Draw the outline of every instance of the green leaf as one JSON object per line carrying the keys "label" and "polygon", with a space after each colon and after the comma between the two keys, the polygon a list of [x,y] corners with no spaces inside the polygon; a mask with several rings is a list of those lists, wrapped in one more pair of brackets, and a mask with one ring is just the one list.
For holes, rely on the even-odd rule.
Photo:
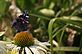
{"label": "green leaf", "polygon": [[82,46],[82,38],[81,36],[80,43],[79,54],[81,54]]}
{"label": "green leaf", "polygon": [[52,0],[43,0],[43,6],[47,8],[49,8],[50,4],[51,4]]}
{"label": "green leaf", "polygon": [[65,30],[68,25],[67,23],[63,28],[61,34],[59,42],[60,47],[62,45],[62,41],[64,34]]}
{"label": "green leaf", "polygon": [[57,18],[50,20],[49,24],[48,29],[49,38],[51,46],[50,45],[51,53],[52,54],[53,54],[53,36],[52,32],[53,34],[52,28],[53,30],[53,25],[56,19]]}
{"label": "green leaf", "polygon": [[22,11],[25,10],[31,10],[33,6],[31,0],[17,0],[16,2],[19,7]]}
{"label": "green leaf", "polygon": [[29,15],[33,16],[44,19],[49,20],[51,19],[47,17],[42,15],[43,14],[35,13],[30,13]]}
{"label": "green leaf", "polygon": [[[61,43],[63,35],[64,35],[64,31],[66,27],[74,25],[72,26],[75,27],[76,29],[76,27],[81,30],[82,28],[81,29],[82,25],[82,19],[78,17],[72,17],[74,16],[69,17],[71,16],[67,17],[69,16],[63,16],[65,17],[55,18],[50,20],[48,28],[48,32],[51,46],[50,45],[51,49],[50,47],[51,51],[52,54],[53,50],[53,45],[52,41],[55,36],[57,36],[57,39],[59,43],[64,44],[62,43]],[[61,29],[56,29],[59,28]],[[66,24],[67,24],[67,25],[66,26]],[[55,33],[55,31],[56,31],[56,32]],[[54,33],[54,34],[53,35],[53,33]],[[59,48],[60,48],[60,47],[59,46]]]}
{"label": "green leaf", "polygon": [[[62,51],[73,52],[79,52],[79,47],[56,47],[52,49],[54,50],[52,51]],[[82,50],[81,51],[82,53]]]}
{"label": "green leaf", "polygon": [[19,8],[23,10],[25,7],[25,3],[24,5],[25,1],[26,0],[16,0],[16,2],[19,7]]}
{"label": "green leaf", "polygon": [[34,4],[37,0],[32,0],[30,1]]}
{"label": "green leaf", "polygon": [[82,27],[82,18],[76,17],[72,17],[68,16],[70,17],[63,16],[65,17],[61,17],[60,20],[61,21],[63,21],[65,23],[71,24],[75,26],[76,27]]}
{"label": "green leaf", "polygon": [[6,11],[5,10],[7,4],[5,0],[0,0],[0,14],[2,14]]}

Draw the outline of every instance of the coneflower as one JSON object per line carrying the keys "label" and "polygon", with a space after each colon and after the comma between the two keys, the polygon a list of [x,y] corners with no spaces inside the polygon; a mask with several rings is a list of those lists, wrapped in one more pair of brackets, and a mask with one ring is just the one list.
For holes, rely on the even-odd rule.
{"label": "coneflower", "polygon": [[22,47],[28,47],[34,44],[34,40],[31,33],[30,33],[26,31],[22,31],[24,32],[20,32],[15,35],[14,40],[16,45]]}

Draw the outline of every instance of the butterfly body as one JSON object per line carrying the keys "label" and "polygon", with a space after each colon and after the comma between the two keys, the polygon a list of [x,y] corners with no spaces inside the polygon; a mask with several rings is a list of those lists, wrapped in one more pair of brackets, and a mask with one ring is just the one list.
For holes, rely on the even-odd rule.
{"label": "butterfly body", "polygon": [[17,32],[26,31],[30,28],[28,27],[29,25],[29,16],[27,12],[25,10],[22,15],[18,16],[14,21],[13,19],[12,27],[14,27],[15,28]]}

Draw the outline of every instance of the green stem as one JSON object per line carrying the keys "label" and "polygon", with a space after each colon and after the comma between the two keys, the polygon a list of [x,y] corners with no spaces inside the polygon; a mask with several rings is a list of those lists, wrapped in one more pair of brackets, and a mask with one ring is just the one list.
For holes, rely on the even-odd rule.
{"label": "green stem", "polygon": [[59,44],[61,47],[61,43],[65,30],[68,25],[67,23],[63,28],[62,31],[59,43]]}
{"label": "green stem", "polygon": [[48,20],[50,20],[50,18],[43,16],[35,14],[29,14],[29,15],[37,17]]}
{"label": "green stem", "polygon": [[50,47],[51,54],[54,54],[53,49],[53,34],[52,30],[53,28],[53,24],[57,18],[50,20],[49,24],[48,29],[49,38],[51,46]]}
{"label": "green stem", "polygon": [[82,36],[80,42],[79,54],[81,54],[82,42]]}
{"label": "green stem", "polygon": [[[61,43],[65,30],[68,25],[67,23],[63,28],[62,31],[59,42],[59,47],[58,47],[59,49],[62,44],[63,46],[62,41]],[[58,51],[58,54],[66,54],[64,52]]]}
{"label": "green stem", "polygon": [[[55,47],[54,46],[53,51],[61,51],[72,52],[79,52],[79,47],[59,47],[61,48],[57,47]],[[82,48],[81,51],[82,53]]]}

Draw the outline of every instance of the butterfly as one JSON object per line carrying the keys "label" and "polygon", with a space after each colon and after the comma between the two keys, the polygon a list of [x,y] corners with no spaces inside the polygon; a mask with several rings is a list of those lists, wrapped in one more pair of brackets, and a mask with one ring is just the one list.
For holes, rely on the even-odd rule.
{"label": "butterfly", "polygon": [[25,11],[27,10],[23,11],[23,14],[19,16],[15,19],[14,19],[12,23],[12,27],[16,29],[16,32],[27,31],[29,28],[28,27],[30,23],[29,22],[29,15],[27,11]]}

